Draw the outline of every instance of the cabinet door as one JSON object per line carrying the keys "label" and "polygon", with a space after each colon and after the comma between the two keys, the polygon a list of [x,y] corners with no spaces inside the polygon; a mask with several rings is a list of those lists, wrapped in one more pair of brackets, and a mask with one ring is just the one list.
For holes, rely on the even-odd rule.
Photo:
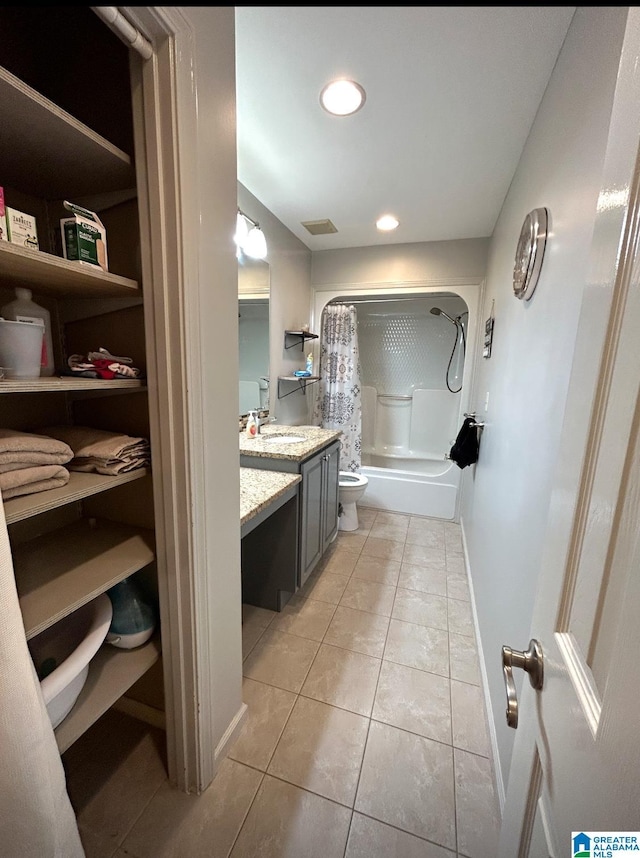
{"label": "cabinet door", "polygon": [[303,464],[301,468],[302,482],[301,494],[300,553],[300,581],[298,585],[302,586],[322,555],[324,546],[323,535],[323,487],[325,470],[324,451]]}
{"label": "cabinet door", "polygon": [[339,470],[340,445],[337,444],[327,450],[325,456],[325,469],[323,515],[323,554],[337,533],[338,523]]}

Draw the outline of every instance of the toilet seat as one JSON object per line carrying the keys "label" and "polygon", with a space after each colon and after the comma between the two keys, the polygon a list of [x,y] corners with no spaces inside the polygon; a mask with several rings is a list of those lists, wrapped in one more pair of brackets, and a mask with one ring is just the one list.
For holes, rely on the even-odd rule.
{"label": "toilet seat", "polygon": [[339,486],[354,487],[352,488],[362,487],[368,484],[368,478],[362,475],[350,472],[339,472]]}

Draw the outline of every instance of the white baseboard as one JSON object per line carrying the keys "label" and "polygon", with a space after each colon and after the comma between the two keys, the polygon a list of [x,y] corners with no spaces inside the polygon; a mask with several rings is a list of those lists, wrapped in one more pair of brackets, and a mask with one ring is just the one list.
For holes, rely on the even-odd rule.
{"label": "white baseboard", "polygon": [[222,761],[227,757],[230,749],[238,737],[248,714],[248,708],[246,704],[242,703],[238,711],[230,723],[217,746],[215,750],[214,759],[214,766],[216,773]]}
{"label": "white baseboard", "polygon": [[466,571],[470,593],[474,627],[476,636],[481,677],[481,685],[484,698],[487,721],[487,726],[492,754],[492,764],[495,788],[501,817],[503,816],[505,800],[505,790],[498,749],[494,715],[489,690],[488,678],[483,650],[483,646],[476,608],[476,604],[463,519],[461,518],[460,523],[462,534],[464,557]]}

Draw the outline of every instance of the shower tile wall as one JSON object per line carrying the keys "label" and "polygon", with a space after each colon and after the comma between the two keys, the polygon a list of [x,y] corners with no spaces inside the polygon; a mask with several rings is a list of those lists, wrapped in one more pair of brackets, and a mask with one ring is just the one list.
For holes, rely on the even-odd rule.
{"label": "shower tile wall", "polygon": [[[363,452],[390,452],[399,455],[410,452],[439,457],[448,448],[457,428],[459,416],[459,394],[452,394],[447,389],[445,377],[456,334],[454,327],[445,317],[432,315],[429,310],[436,305],[454,318],[468,309],[460,297],[447,295],[394,302],[362,302],[357,305],[359,343],[363,389]],[[411,396],[412,400],[388,399],[388,395]]]}

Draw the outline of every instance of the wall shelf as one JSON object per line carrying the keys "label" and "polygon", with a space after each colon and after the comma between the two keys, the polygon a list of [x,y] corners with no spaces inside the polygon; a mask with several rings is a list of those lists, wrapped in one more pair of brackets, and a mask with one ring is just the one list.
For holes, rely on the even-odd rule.
{"label": "wall shelf", "polygon": [[[305,396],[307,385],[315,383],[320,380],[320,376],[280,376],[278,379],[278,392],[277,390],[278,399],[281,399],[294,393],[299,389]],[[297,387],[285,393],[281,393],[281,383],[298,383]]]}
{"label": "wall shelf", "polygon": [[317,339],[319,335],[304,331],[300,331],[284,330],[285,337],[284,348],[289,349],[299,345],[302,352],[304,349],[304,345],[307,340]]}
{"label": "wall shelf", "polygon": [[0,395],[10,393],[41,393],[62,391],[75,393],[96,392],[121,392],[146,390],[146,382],[138,379],[102,379],[80,378],[69,376],[53,377],[0,379]]}

